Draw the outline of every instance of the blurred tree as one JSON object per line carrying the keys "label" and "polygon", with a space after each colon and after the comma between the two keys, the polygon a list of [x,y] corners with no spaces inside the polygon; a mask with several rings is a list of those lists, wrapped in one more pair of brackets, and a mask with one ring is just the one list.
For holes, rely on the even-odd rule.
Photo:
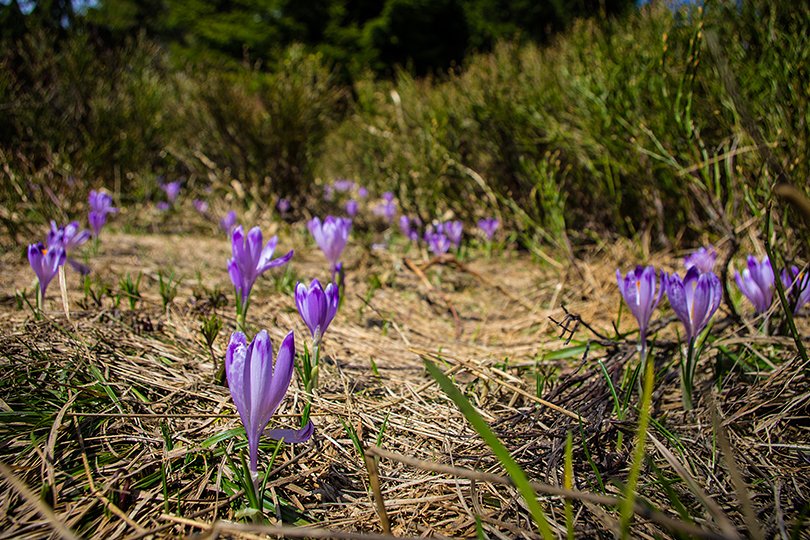
{"label": "blurred tree", "polygon": [[635,0],[315,0],[305,2],[286,0],[0,0],[0,25],[4,39],[15,41],[35,28],[59,36],[72,31],[85,31],[95,36],[103,47],[122,46],[133,37],[141,34],[166,46],[176,61],[207,65],[240,64],[263,65],[270,70],[289,44],[300,43],[321,54],[328,63],[338,66],[345,80],[371,67],[379,74],[391,75],[397,65],[410,67],[416,74],[440,72],[463,61],[466,54],[478,50],[489,50],[497,40],[519,38],[543,42],[579,17],[614,15],[635,5]]}

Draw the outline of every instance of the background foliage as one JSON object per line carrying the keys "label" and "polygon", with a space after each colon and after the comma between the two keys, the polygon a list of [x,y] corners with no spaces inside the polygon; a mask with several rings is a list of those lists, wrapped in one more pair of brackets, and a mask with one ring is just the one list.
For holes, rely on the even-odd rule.
{"label": "background foliage", "polygon": [[[187,178],[189,185],[227,189],[237,180],[247,201],[287,196],[302,201],[337,176],[352,177],[380,191],[394,189],[403,208],[427,219],[446,211],[468,220],[486,213],[501,214],[528,247],[536,243],[588,242],[608,231],[629,236],[647,231],[660,243],[706,231],[724,233],[762,208],[776,179],[805,186],[808,171],[809,7],[785,1],[711,2],[704,10],[688,5],[672,10],[658,2],[639,8],[625,1],[538,2],[389,0],[383,3],[345,0],[300,3],[277,0],[230,2],[113,0],[89,4],[64,1],[24,2],[1,3],[2,46],[0,65],[0,155],[4,205],[0,217],[7,226],[78,205],[89,186],[110,185],[120,198],[147,196],[157,189],[156,175]],[[64,196],[49,197],[43,187],[54,192],[70,184]]]}

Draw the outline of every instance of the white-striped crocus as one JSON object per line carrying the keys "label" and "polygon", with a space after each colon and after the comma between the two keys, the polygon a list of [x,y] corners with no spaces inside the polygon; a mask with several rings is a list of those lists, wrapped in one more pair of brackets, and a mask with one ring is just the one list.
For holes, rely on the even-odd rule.
{"label": "white-striped crocus", "polygon": [[722,298],[722,286],[718,277],[712,272],[701,272],[698,266],[692,266],[687,272],[683,279],[676,274],[664,275],[665,289],[671,306],[677,316],[684,325],[687,341],[692,342],[705,327],[720,305]]}
{"label": "white-striped crocus", "polygon": [[699,352],[696,348],[696,341],[698,336],[706,326],[720,305],[722,298],[722,286],[718,277],[712,272],[701,273],[700,268],[696,265],[690,268],[682,280],[677,274],[663,276],[664,286],[671,306],[685,328],[687,347],[685,359],[681,364],[681,377],[684,409],[691,410],[693,403],[693,384],[696,365]]}
{"label": "white-striped crocus", "polygon": [[653,266],[638,266],[623,276],[617,268],[616,275],[619,289],[625,301],[638,322],[640,334],[640,342],[643,358],[646,353],[646,341],[648,325],[653,311],[660,301],[663,291],[663,287],[659,287],[656,271]]}
{"label": "white-striped crocus", "polygon": [[38,279],[39,284],[38,307],[41,307],[41,301],[44,300],[48,285],[58,272],[60,266],[64,264],[66,257],[64,248],[58,245],[51,248],[45,248],[42,243],[36,243],[28,246],[27,254],[30,265],[34,271]]}
{"label": "white-striped crocus", "polygon": [[337,312],[339,304],[339,288],[333,283],[328,283],[325,289],[317,279],[313,279],[308,287],[299,281],[295,289],[295,301],[298,311],[311,333],[314,346],[317,347],[320,343],[324,334]]}
{"label": "white-striped crocus", "polygon": [[[312,338],[312,355],[305,353],[303,360],[302,376],[306,391],[309,393],[317,384],[319,369],[320,344],[324,334],[338,311],[340,300],[340,290],[337,284],[328,283],[325,289],[317,279],[313,279],[309,287],[300,282],[296,285],[295,294],[295,302],[299,313],[310,331]],[[308,418],[309,407],[306,408],[304,419]]]}
{"label": "white-striped crocus", "polygon": [[735,280],[740,290],[743,294],[754,306],[757,313],[761,314],[767,312],[771,305],[773,297],[773,289],[775,280],[775,276],[769,259],[765,256],[760,262],[752,255],[747,256],[747,268],[743,270],[742,274],[735,271]]}
{"label": "white-striped crocus", "polygon": [[308,229],[318,245],[330,263],[333,277],[343,251],[346,245],[352,226],[352,221],[348,218],[336,217],[329,215],[322,221],[317,217],[312,218],[307,224]]}
{"label": "white-striped crocus", "polygon": [[289,262],[293,255],[293,249],[284,256],[274,259],[272,257],[278,241],[277,236],[273,236],[263,247],[263,237],[259,227],[254,227],[245,235],[242,227],[238,226],[233,232],[231,237],[232,249],[232,257],[228,262],[228,271],[237,294],[237,312],[240,326],[244,327],[244,321],[246,314],[251,290],[259,276],[271,268],[281,266]]}
{"label": "white-striped crocus", "polygon": [[781,280],[787,294],[794,307],[793,311],[796,315],[810,300],[810,274],[806,271],[800,271],[797,266],[793,265],[788,269],[783,269],[781,273]]}
{"label": "white-striped crocus", "polygon": [[250,475],[256,488],[258,480],[258,450],[260,438],[263,432],[270,438],[278,439],[283,438],[286,442],[297,443],[308,440],[313,430],[311,422],[300,430],[265,430],[273,415],[279,406],[289,387],[294,367],[295,349],[293,332],[289,332],[282,342],[274,362],[273,347],[266,330],[261,330],[249,344],[245,335],[240,332],[233,332],[226,352],[225,371],[230,392],[245,429],[248,442]]}

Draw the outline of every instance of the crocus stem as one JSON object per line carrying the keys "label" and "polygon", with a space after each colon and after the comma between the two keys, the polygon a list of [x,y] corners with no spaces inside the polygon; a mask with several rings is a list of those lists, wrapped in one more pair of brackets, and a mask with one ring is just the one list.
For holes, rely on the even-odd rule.
{"label": "crocus stem", "polygon": [[307,375],[307,381],[306,388],[307,400],[302,416],[302,428],[306,425],[309,420],[312,401],[312,391],[317,385],[317,379],[319,371],[318,365],[319,359],[320,341],[316,340],[313,344],[312,360],[310,364],[310,371]]}
{"label": "crocus stem", "polygon": [[695,368],[695,344],[696,338],[694,337],[689,340],[685,362],[682,366],[682,395],[684,410],[691,410],[693,407],[693,380]]}
{"label": "crocus stem", "polygon": [[310,376],[310,386],[309,391],[312,391],[317,385],[317,380],[319,372],[319,363],[320,341],[316,341],[313,345],[313,355],[312,370]]}
{"label": "crocus stem", "polygon": [[41,286],[40,288],[39,283],[36,290],[36,312],[35,316],[37,320],[41,320],[42,316],[43,300],[43,296]]}
{"label": "crocus stem", "polygon": [[[646,332],[642,331],[640,335],[640,346],[639,350],[640,358],[640,364],[642,371],[646,371],[647,357],[647,351]],[[637,381],[640,396],[643,396],[643,379],[639,378]]]}
{"label": "crocus stem", "polygon": [[646,348],[642,345],[642,357],[644,361],[645,371],[639,416],[639,422],[637,436],[637,443],[633,453],[633,459],[627,481],[623,500],[621,506],[621,539],[627,538],[629,529],[630,521],[632,517],[636,494],[635,491],[645,453],[645,446],[650,416],[650,409],[654,379],[654,361],[648,361],[645,356]]}

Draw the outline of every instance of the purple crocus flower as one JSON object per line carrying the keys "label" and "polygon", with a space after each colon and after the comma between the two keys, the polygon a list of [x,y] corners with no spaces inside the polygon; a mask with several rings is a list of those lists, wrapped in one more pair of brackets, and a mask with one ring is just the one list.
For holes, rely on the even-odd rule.
{"label": "purple crocus flower", "polygon": [[50,248],[45,248],[42,243],[28,245],[28,260],[38,279],[40,288],[41,298],[44,299],[48,285],[57,273],[60,266],[64,264],[66,257],[65,251],[60,245]]}
{"label": "purple crocus flower", "polygon": [[80,229],[78,221],[74,221],[62,227],[58,227],[55,221],[50,221],[51,229],[47,235],[47,245],[51,248],[60,246],[68,253],[86,242],[90,237],[90,231]]}
{"label": "purple crocus flower", "polygon": [[323,196],[325,201],[330,201],[334,200],[335,192],[335,188],[331,185],[326,185],[324,188],[324,194]]}
{"label": "purple crocus flower", "polygon": [[374,214],[383,217],[387,223],[392,222],[394,217],[396,213],[396,204],[392,201],[388,201],[378,204],[374,209]]}
{"label": "purple crocus flower", "polygon": [[159,211],[164,212],[169,210],[170,208],[170,203],[166,201],[160,201],[156,203],[156,207]]}
{"label": "purple crocus flower", "polygon": [[271,268],[286,264],[293,257],[293,249],[280,258],[271,259],[279,238],[273,236],[263,248],[263,239],[261,230],[257,227],[252,228],[245,237],[242,227],[238,226],[233,232],[231,239],[232,245],[232,257],[228,262],[228,269],[231,280],[241,298],[241,304],[245,306],[253,286],[260,275]]}
{"label": "purple crocus flower", "polygon": [[[655,268],[651,266],[646,267],[638,266],[623,277],[619,269],[615,272],[619,289],[625,301],[638,322],[640,333],[640,340],[643,350],[646,346],[647,328],[653,311],[661,299],[664,287],[659,287]],[[656,287],[659,292],[656,294]]]}
{"label": "purple crocus flower", "polygon": [[754,306],[757,313],[763,313],[767,312],[771,305],[773,296],[773,289],[775,277],[771,264],[768,258],[764,257],[760,263],[754,256],[749,255],[747,259],[747,267],[741,274],[735,270],[735,280],[742,293],[749,299]]}
{"label": "purple crocus flower", "polygon": [[810,275],[806,272],[801,272],[797,266],[792,265],[789,270],[783,269],[781,273],[781,280],[786,292],[791,298],[794,303],[794,314],[798,313],[804,305],[810,301]]}
{"label": "purple crocus flower", "polygon": [[352,225],[351,219],[347,218],[336,217],[329,215],[322,221],[317,217],[310,220],[307,225],[311,234],[331,265],[332,271],[334,273],[343,251],[346,245]]}
{"label": "purple crocus flower", "polygon": [[352,218],[356,216],[358,212],[359,206],[357,201],[353,199],[350,200],[345,203],[345,210],[348,216]]}
{"label": "purple crocus flower", "polygon": [[399,227],[402,234],[407,237],[410,237],[411,230],[411,223],[409,217],[405,215],[401,215],[399,219]]}
{"label": "purple crocus flower", "polygon": [[286,214],[291,208],[291,204],[288,198],[280,198],[276,206],[276,207],[282,215]]}
{"label": "purple crocus flower", "polygon": [[363,186],[360,186],[357,191],[358,195],[361,199],[364,199],[368,197],[369,193],[367,188]]}
{"label": "purple crocus flower", "polygon": [[389,191],[387,191],[382,194],[383,201],[384,200],[389,203],[393,202],[394,198],[394,194]]}
{"label": "purple crocus flower", "polygon": [[478,225],[479,229],[483,232],[487,240],[491,241],[494,235],[500,224],[498,219],[494,218],[486,218],[478,221]]}
{"label": "purple crocus flower", "polygon": [[709,245],[708,247],[702,247],[686,257],[684,260],[684,267],[688,270],[695,266],[700,273],[712,272],[714,268],[717,256],[717,252],[713,246]]}
{"label": "purple crocus flower", "polygon": [[161,185],[161,189],[165,192],[169,203],[174,203],[178,196],[180,192],[181,188],[181,181],[175,181],[167,183]]}
{"label": "purple crocus flower", "polygon": [[313,279],[309,287],[300,282],[296,285],[295,294],[295,301],[298,311],[311,333],[315,345],[317,346],[337,312],[339,304],[339,288],[333,283],[328,283],[325,290],[317,279]]}
{"label": "purple crocus flower", "polygon": [[[233,332],[226,352],[225,371],[231,395],[246,431],[249,451],[249,466],[254,486],[258,484],[258,448],[260,438],[271,418],[277,409],[288,389],[293,372],[295,353],[294,335],[292,331],[283,339],[274,364],[273,347],[266,330],[261,330],[248,345],[245,334],[238,332]],[[288,442],[298,443],[306,441],[312,434],[312,424],[308,423],[302,430],[269,430],[266,434],[272,438],[283,438]]]}
{"label": "purple crocus flower", "polygon": [[118,212],[118,209],[112,206],[112,199],[110,195],[101,191],[92,190],[88,197],[88,201],[90,210],[88,214],[88,220],[93,231],[94,236],[98,237],[99,234],[106,222],[108,214]]}
{"label": "purple crocus flower", "polygon": [[220,227],[226,232],[230,235],[232,234],[237,222],[237,215],[234,210],[230,210],[220,221]]}
{"label": "purple crocus flower", "polygon": [[425,235],[425,240],[428,245],[429,250],[436,255],[441,255],[448,252],[451,246],[450,240],[444,234],[437,232],[427,232]]}
{"label": "purple crocus flower", "polygon": [[722,300],[722,286],[718,277],[712,272],[701,272],[697,266],[692,266],[687,272],[683,280],[676,274],[668,275],[664,274],[663,279],[670,305],[685,327],[687,342],[690,342],[697,337],[717,310]]}
{"label": "purple crocus flower", "polygon": [[346,192],[351,191],[354,187],[354,182],[350,180],[346,179],[338,179],[333,182],[333,187],[335,191],[340,192]]}
{"label": "purple crocus flower", "polygon": [[461,243],[463,232],[463,222],[457,220],[453,221],[444,222],[442,230],[454,247],[458,248]]}
{"label": "purple crocus flower", "polygon": [[90,232],[86,230],[80,230],[78,221],[74,221],[63,227],[58,227],[55,221],[51,221],[51,229],[48,234],[46,241],[49,249],[56,247],[61,247],[65,252],[67,262],[77,271],[83,275],[89,274],[90,270],[86,265],[82,264],[70,257],[70,253],[75,249],[86,242],[90,237]]}
{"label": "purple crocus flower", "polygon": [[199,213],[204,215],[207,214],[209,207],[208,203],[206,201],[199,199],[193,199],[193,206]]}

